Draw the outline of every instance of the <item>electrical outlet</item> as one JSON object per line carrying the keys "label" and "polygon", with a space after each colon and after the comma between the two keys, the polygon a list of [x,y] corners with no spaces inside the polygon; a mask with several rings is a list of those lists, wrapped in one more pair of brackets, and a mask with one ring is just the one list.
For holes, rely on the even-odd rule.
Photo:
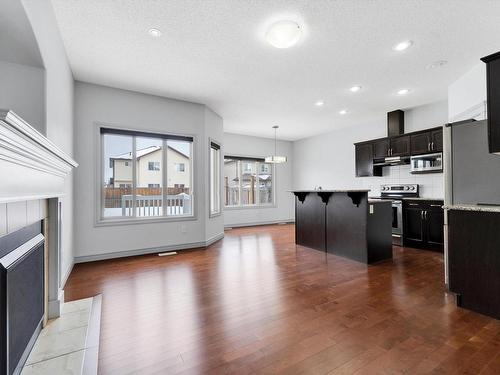
{"label": "electrical outlet", "polygon": [[182,224],[180,228],[181,233],[187,233],[187,226],[184,224]]}

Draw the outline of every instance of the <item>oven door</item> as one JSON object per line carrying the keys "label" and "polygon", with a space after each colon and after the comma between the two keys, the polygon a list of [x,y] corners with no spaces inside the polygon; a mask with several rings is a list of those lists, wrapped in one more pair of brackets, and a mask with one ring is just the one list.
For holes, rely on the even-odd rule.
{"label": "oven door", "polygon": [[402,200],[392,200],[392,226],[393,244],[401,246],[402,244],[403,227],[402,222]]}

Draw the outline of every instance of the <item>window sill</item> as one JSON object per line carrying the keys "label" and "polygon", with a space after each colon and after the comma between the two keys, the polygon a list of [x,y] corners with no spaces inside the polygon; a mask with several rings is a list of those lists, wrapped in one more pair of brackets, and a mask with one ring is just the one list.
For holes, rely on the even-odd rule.
{"label": "window sill", "polygon": [[187,216],[165,217],[140,218],[122,219],[111,218],[109,219],[98,219],[93,226],[98,227],[114,226],[131,225],[149,224],[158,223],[178,222],[187,221],[196,221],[197,217],[193,215]]}
{"label": "window sill", "polygon": [[265,205],[253,205],[233,206],[225,206],[224,209],[225,210],[229,211],[236,210],[257,209],[265,209],[270,208],[274,208],[278,207],[274,204],[269,204]]}

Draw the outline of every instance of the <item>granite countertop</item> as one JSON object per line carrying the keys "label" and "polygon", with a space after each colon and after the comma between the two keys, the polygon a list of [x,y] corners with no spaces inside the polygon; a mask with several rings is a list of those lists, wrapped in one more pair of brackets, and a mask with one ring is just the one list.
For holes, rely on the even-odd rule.
{"label": "granite countertop", "polygon": [[[444,203],[444,199],[442,198],[434,198],[416,197],[405,197],[401,198],[393,198],[395,199],[408,200],[412,200],[431,201],[443,201]],[[391,198],[382,198],[378,196],[376,197],[369,197],[370,200],[391,200]]]}
{"label": "granite countertop", "polygon": [[443,209],[452,210],[477,211],[478,212],[499,212],[500,214],[500,206],[493,205],[489,205],[467,204],[455,204],[451,205],[445,205]]}
{"label": "granite countertop", "polygon": [[370,191],[370,189],[337,189],[333,190],[324,189],[320,190],[292,190],[288,192],[297,193],[319,193],[323,192],[330,193],[336,193],[355,192],[366,192],[366,193]]}

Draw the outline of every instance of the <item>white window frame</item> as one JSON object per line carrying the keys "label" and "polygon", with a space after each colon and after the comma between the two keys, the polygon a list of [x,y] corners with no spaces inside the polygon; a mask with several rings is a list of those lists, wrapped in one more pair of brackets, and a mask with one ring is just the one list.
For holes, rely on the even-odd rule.
{"label": "white window frame", "polygon": [[[213,139],[209,139],[209,153],[208,157],[209,163],[209,217],[211,218],[219,216],[222,214],[222,204],[221,200],[222,196],[222,186],[221,181],[222,179],[221,174],[222,166],[221,164],[223,159],[222,152],[221,144]],[[218,167],[214,172],[213,185],[212,182],[212,176],[213,166],[211,160],[211,153],[212,149],[217,149],[218,160],[216,160]],[[212,207],[212,193],[215,191],[216,192],[215,197],[215,207]]]}
{"label": "white window frame", "polygon": [[[142,224],[160,222],[169,222],[192,221],[197,220],[197,212],[196,197],[197,187],[195,179],[195,163],[196,157],[195,152],[196,136],[191,134],[184,134],[166,133],[155,130],[145,130],[136,128],[120,126],[113,124],[95,122],[95,153],[95,184],[96,188],[94,197],[95,205],[95,215],[94,226],[110,226],[134,224]],[[101,133],[102,128],[134,133],[144,133],[166,137],[182,137],[191,138],[190,147],[190,157],[189,166],[191,186],[191,214],[182,215],[146,216],[136,216],[134,208],[134,216],[126,216],[104,217],[104,195],[101,191],[105,180],[104,159],[104,142],[102,142],[103,136]],[[135,187],[136,163],[132,163],[133,175],[133,180],[132,187],[134,207],[135,209]],[[133,160],[135,159],[136,147],[136,137],[148,137],[146,136],[137,135],[132,137],[132,150]],[[162,178],[162,184],[167,187],[168,181],[167,171],[164,171]],[[163,152],[162,162],[168,169],[167,158],[167,152]],[[163,204],[165,213],[166,198],[167,190],[164,188],[164,195]],[[166,148],[167,139],[163,139],[165,150]]]}
{"label": "white window frame", "polygon": [[[265,163],[264,158],[258,157],[247,156],[243,156],[231,154],[232,155],[225,155],[223,159],[224,161],[227,158],[237,160],[237,172],[239,180],[238,189],[239,187],[238,201],[238,205],[225,205],[224,201],[224,210],[254,209],[255,208],[276,208],[276,165],[271,163]],[[272,202],[268,203],[260,204],[260,190],[257,185],[256,192],[256,196],[255,201],[258,203],[252,204],[241,204],[242,194],[242,179],[243,169],[241,165],[242,162],[252,162],[256,163],[255,167],[257,179],[257,184],[259,183],[258,178],[259,174],[261,174],[259,168],[261,164],[270,164],[272,171],[272,180],[271,178],[272,186]]]}

